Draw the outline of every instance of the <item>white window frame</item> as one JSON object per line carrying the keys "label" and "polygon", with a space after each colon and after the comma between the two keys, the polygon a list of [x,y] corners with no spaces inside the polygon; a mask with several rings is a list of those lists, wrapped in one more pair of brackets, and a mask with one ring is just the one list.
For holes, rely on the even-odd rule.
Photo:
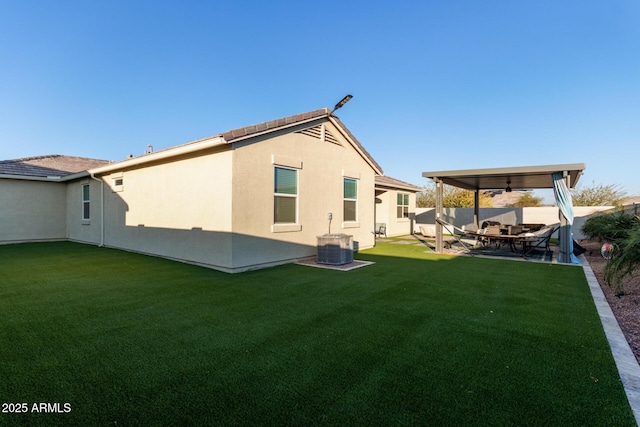
{"label": "white window frame", "polygon": [[[357,224],[359,217],[359,207],[358,198],[359,190],[358,179],[353,178],[345,176],[343,178],[343,224],[347,225],[352,224]],[[344,185],[347,180],[354,182],[356,187],[356,198],[347,198],[344,193]],[[351,219],[347,220],[344,216],[345,210],[345,201],[355,202],[355,219]]]}
{"label": "white window frame", "polygon": [[[273,223],[274,227],[280,227],[290,225],[299,225],[299,195],[300,191],[299,184],[299,176],[298,169],[294,168],[276,165],[274,168],[274,199],[274,204]],[[295,198],[295,222],[276,222],[275,213],[275,203],[276,197]],[[296,176],[296,194],[280,193],[275,192],[275,177],[277,169],[290,170],[295,172]]]}
{"label": "white window frame", "polygon": [[[407,204],[399,204],[397,203],[396,215],[398,220],[403,220],[401,219],[407,220],[409,219],[410,199],[410,195],[407,193],[402,193],[398,192],[396,198],[396,203],[397,201],[398,196],[402,196],[403,202],[404,202],[405,197],[407,201]],[[402,208],[402,216],[397,216],[398,208]],[[404,215],[406,210],[406,216]]]}
{"label": "white window frame", "polygon": [[[81,189],[82,211],[82,221],[90,221],[91,217],[90,212],[90,201],[91,197],[90,184],[82,184]],[[87,197],[85,200],[85,187],[87,190]]]}

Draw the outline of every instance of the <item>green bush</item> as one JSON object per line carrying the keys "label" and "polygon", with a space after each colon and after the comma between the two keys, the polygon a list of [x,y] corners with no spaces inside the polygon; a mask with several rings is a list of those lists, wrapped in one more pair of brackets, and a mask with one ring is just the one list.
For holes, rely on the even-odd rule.
{"label": "green bush", "polygon": [[584,224],[582,228],[582,233],[590,239],[594,240],[603,241],[619,244],[619,242],[627,238],[629,232],[633,227],[638,225],[638,219],[633,215],[627,214],[623,212],[617,213],[604,213],[596,215],[588,219]]}
{"label": "green bush", "polygon": [[607,263],[605,270],[605,279],[607,283],[614,286],[616,290],[616,294],[619,296],[624,294],[623,283],[623,279],[632,274],[640,267],[640,221],[636,220],[635,226],[630,229],[626,238],[617,243],[618,247],[613,253],[612,257]]}
{"label": "green bush", "polygon": [[590,239],[612,243],[616,245],[611,258],[607,263],[605,270],[605,279],[607,283],[615,288],[617,296],[624,295],[623,280],[637,270],[640,266],[640,217],[622,212],[620,213],[601,214],[589,218],[582,227],[582,233]]}

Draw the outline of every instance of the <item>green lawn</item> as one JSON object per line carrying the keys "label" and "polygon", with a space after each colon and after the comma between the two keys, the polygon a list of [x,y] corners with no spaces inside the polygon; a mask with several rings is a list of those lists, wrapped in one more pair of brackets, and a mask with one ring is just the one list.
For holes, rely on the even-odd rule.
{"label": "green lawn", "polygon": [[0,424],[51,425],[253,425],[276,424],[299,425],[501,425],[635,426],[581,267],[426,254],[424,247],[386,243],[356,255],[376,264],[345,273],[294,265],[232,275],[152,257],[73,243],[42,243],[0,246],[0,400],[4,403],[48,403],[70,404],[71,413],[0,414]]}

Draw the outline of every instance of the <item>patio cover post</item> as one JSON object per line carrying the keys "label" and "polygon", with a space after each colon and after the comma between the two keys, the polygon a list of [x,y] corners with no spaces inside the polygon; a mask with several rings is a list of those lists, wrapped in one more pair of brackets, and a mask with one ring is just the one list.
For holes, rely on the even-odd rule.
{"label": "patio cover post", "polygon": [[436,219],[436,253],[443,253],[443,229],[442,224],[437,220],[442,220],[443,212],[443,181],[438,178],[434,178],[436,186],[436,213],[435,211]]}
{"label": "patio cover post", "polygon": [[[561,261],[566,263],[570,263],[571,245],[570,247],[571,240],[571,236],[570,225],[569,221],[563,213],[561,209],[559,209],[560,222],[559,237]],[[570,177],[567,171],[563,171],[563,179],[567,187],[570,188]]]}
{"label": "patio cover post", "polygon": [[479,230],[479,217],[480,195],[480,189],[476,187],[474,197],[474,224],[476,231]]}

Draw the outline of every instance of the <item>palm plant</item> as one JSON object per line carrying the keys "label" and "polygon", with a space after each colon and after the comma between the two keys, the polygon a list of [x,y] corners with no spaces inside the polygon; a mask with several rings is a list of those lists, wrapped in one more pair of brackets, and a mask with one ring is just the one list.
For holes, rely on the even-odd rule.
{"label": "palm plant", "polygon": [[618,249],[612,253],[612,257],[607,263],[605,270],[605,279],[608,284],[615,286],[616,291],[616,295],[620,296],[624,294],[623,283],[623,279],[629,276],[640,268],[640,220],[636,219],[636,224],[629,232],[626,239],[621,240],[618,244]]}
{"label": "palm plant", "polygon": [[614,244],[616,248],[606,266],[605,271],[605,279],[607,283],[615,288],[616,296],[624,295],[623,280],[640,268],[640,216],[623,213],[602,214],[589,218],[582,227],[582,232],[589,238],[600,241],[606,241]]}

